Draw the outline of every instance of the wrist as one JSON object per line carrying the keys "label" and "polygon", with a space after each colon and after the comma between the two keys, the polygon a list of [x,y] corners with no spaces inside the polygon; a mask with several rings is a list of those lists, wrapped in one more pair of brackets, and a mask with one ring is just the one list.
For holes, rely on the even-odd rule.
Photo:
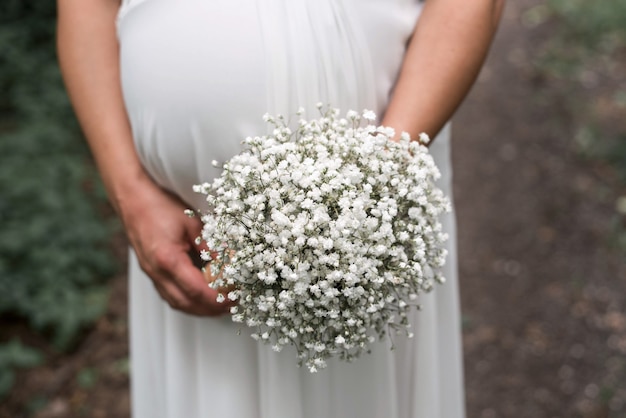
{"label": "wrist", "polygon": [[137,201],[147,190],[158,187],[142,167],[132,170],[126,170],[122,172],[117,172],[104,181],[112,205],[118,214],[123,218],[123,213],[132,203]]}

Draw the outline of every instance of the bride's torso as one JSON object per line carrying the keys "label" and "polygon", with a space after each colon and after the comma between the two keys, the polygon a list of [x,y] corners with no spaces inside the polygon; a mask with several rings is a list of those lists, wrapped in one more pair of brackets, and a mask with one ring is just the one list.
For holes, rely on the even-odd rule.
{"label": "bride's torso", "polygon": [[419,3],[415,0],[123,0],[118,19],[122,84],[124,96],[138,151],[145,166],[158,182],[182,195],[189,203],[200,204],[190,190],[190,185],[217,174],[210,166],[211,159],[225,160],[238,151],[242,137],[263,133],[265,128],[260,117],[266,112],[294,113],[300,105],[310,110],[321,101],[346,110],[368,108],[383,112],[401,64],[405,48],[419,14]]}

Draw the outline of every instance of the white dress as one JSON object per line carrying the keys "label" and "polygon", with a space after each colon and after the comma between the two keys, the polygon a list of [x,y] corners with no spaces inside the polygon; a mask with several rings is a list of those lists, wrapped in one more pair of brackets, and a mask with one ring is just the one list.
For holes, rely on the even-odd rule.
{"label": "white dress", "polygon": [[[264,112],[292,114],[302,105],[312,116],[317,102],[329,103],[344,110],[371,109],[382,115],[402,61],[405,47],[419,16],[420,4],[415,0],[123,0],[118,19],[123,93],[140,159],[156,182],[181,196],[192,208],[203,208],[202,196],[194,194],[191,185],[212,179],[219,172],[209,164],[213,159],[223,161],[238,152],[243,137],[265,133]],[[148,277],[141,271],[132,252],[130,263],[130,302],[133,418],[464,418],[464,401],[454,223],[453,215],[445,217],[444,224],[451,237],[446,273],[449,282],[421,298],[422,310],[413,316],[415,338],[408,340],[396,337],[397,350],[391,352],[387,343],[381,343],[369,354],[350,364],[332,362],[328,368],[314,375],[297,367],[294,354],[287,351],[276,353],[238,330],[229,318],[196,318],[173,310],[161,300]],[[444,175],[441,184],[450,193],[449,128],[444,129],[431,148]]]}

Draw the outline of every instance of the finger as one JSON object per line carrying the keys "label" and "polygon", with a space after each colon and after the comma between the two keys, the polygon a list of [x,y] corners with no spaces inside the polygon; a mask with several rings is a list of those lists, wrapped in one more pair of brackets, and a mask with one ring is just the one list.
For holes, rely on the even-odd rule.
{"label": "finger", "polygon": [[189,296],[192,300],[196,300],[204,303],[221,305],[222,304],[215,301],[219,292],[218,290],[210,288],[206,280],[204,273],[193,266],[190,262],[185,260],[182,258],[174,271],[174,278],[177,284],[185,294]]}
{"label": "finger", "polygon": [[186,296],[173,283],[163,280],[160,281],[154,280],[153,283],[157,291],[163,300],[173,309],[194,315],[202,315],[194,304],[186,298]]}
{"label": "finger", "polygon": [[202,316],[212,316],[221,315],[229,311],[230,306],[225,303],[219,303],[216,301],[217,297],[217,291],[213,291],[216,295],[213,297],[214,303],[203,303],[192,299],[178,287],[176,281],[171,278],[166,278],[163,276],[159,276],[153,282],[160,296],[174,309],[182,311],[193,315]]}
{"label": "finger", "polygon": [[170,270],[165,272],[170,275],[176,285],[187,298],[201,309],[205,306],[208,310],[220,312],[227,312],[229,308],[228,304],[217,301],[218,291],[209,287],[202,272],[195,267],[187,255],[183,251],[176,254],[172,254],[173,258]]}
{"label": "finger", "polygon": [[170,281],[165,281],[161,282],[153,281],[154,285],[157,291],[164,301],[166,301],[171,308],[191,315],[200,316],[216,316],[224,314],[224,310],[214,310],[213,308],[197,304],[186,297],[174,283]]}
{"label": "finger", "polygon": [[213,315],[222,314],[228,311],[229,307],[217,302],[217,292],[209,288],[203,277],[202,272],[194,266],[191,260],[183,248],[174,246],[164,250],[160,250],[154,254],[154,266],[147,274],[159,285],[157,289],[163,298],[175,309],[199,315]]}

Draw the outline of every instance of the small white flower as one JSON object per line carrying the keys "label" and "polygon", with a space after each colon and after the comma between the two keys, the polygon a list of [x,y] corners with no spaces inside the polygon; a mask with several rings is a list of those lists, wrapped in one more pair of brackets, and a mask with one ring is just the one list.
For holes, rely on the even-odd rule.
{"label": "small white flower", "polygon": [[373,111],[369,110],[364,110],[363,113],[363,118],[367,120],[372,121],[376,120],[376,115]]}

